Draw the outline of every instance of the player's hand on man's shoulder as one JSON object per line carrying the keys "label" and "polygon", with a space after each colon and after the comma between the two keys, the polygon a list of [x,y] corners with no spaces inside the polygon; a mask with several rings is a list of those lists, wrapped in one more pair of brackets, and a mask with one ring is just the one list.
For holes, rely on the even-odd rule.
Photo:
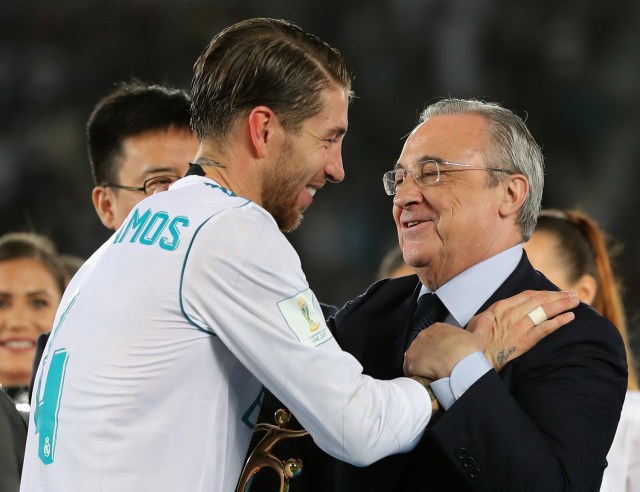
{"label": "player's hand on man's shoulder", "polygon": [[507,362],[516,358],[525,353],[547,336],[574,319],[575,315],[568,311],[579,305],[579,299],[575,292],[562,291],[558,292],[528,290],[509,298],[497,302],[488,309],[472,318],[467,329],[480,339],[480,344],[484,347],[483,352],[496,371],[500,371]]}
{"label": "player's hand on man's shoulder", "polygon": [[488,309],[472,318],[466,330],[443,323],[435,323],[426,330],[421,331],[405,354],[404,371],[407,376],[420,376],[435,380],[450,376],[455,365],[467,356],[476,351],[483,352],[496,371],[500,371],[505,364],[528,351],[545,337],[574,319],[574,314],[568,311],[576,307],[580,302],[575,292],[525,291],[510,298],[496,302]]}

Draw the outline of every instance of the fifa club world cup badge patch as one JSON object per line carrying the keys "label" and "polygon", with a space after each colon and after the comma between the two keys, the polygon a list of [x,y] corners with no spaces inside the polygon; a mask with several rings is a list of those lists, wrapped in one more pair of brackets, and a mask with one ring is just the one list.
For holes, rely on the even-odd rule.
{"label": "fifa club world cup badge patch", "polygon": [[315,347],[333,338],[331,332],[327,327],[321,310],[312,291],[308,289],[290,298],[278,302],[278,306],[288,325],[295,334],[301,343]]}

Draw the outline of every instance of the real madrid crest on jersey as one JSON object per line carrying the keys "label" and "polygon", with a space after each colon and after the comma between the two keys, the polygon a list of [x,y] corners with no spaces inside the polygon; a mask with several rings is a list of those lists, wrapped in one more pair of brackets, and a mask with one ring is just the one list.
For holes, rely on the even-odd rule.
{"label": "real madrid crest on jersey", "polygon": [[332,334],[327,327],[322,313],[312,291],[308,289],[290,298],[278,302],[278,306],[289,326],[296,335],[300,342],[312,346],[317,346],[332,338]]}

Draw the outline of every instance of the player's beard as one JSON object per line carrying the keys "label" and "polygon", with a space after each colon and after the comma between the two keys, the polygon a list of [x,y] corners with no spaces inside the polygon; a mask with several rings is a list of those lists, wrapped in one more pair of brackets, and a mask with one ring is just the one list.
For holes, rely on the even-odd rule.
{"label": "player's beard", "polygon": [[298,209],[297,203],[299,194],[304,185],[304,177],[296,165],[292,156],[291,146],[288,141],[283,148],[273,168],[265,175],[262,194],[262,205],[274,218],[280,230],[284,232],[290,232],[296,229],[302,221],[302,211]]}

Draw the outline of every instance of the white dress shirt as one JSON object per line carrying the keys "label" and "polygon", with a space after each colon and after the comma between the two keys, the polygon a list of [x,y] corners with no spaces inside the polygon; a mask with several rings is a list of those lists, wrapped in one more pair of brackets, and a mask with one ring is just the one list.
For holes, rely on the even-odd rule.
{"label": "white dress shirt", "polygon": [[[521,243],[471,267],[453,278],[440,287],[435,293],[445,306],[449,313],[444,321],[455,326],[464,327],[480,308],[513,272],[521,259],[523,248]],[[493,367],[482,352],[475,352],[461,360],[454,368],[450,377],[434,381],[431,386],[442,407],[446,410],[470,387],[488,371]],[[423,285],[420,295],[431,292],[427,287]]]}

